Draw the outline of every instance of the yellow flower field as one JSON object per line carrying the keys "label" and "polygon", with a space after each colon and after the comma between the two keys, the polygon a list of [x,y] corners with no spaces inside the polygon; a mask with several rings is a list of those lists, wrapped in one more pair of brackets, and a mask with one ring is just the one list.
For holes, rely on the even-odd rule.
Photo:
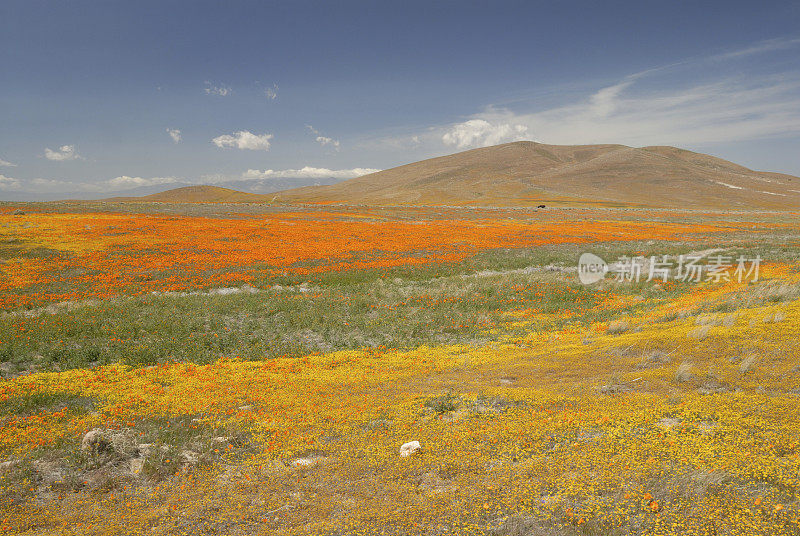
{"label": "yellow flower field", "polygon": [[[800,483],[800,295],[800,266],[787,260],[765,263],[759,282],[703,283],[679,289],[666,285],[628,293],[620,282],[601,282],[602,290],[577,309],[547,308],[552,293],[582,296],[572,273],[532,272],[484,276],[537,284],[528,300],[507,299],[497,320],[470,328],[470,336],[487,338],[403,347],[367,346],[258,360],[226,355],[207,363],[164,360],[142,367],[118,362],[57,370],[35,369],[0,382],[0,459],[8,463],[0,476],[0,530],[10,534],[349,534],[788,535],[800,533],[798,490]],[[94,428],[136,447],[137,455],[92,458],[80,445],[85,434]],[[401,444],[419,440],[422,450],[408,457],[397,456]],[[442,307],[448,298],[428,297],[424,307]],[[176,446],[178,440],[193,444],[190,456]],[[3,322],[22,322],[12,310]],[[464,226],[480,235],[480,221]],[[421,315],[422,304],[406,297]],[[33,315],[28,324],[47,321]],[[292,299],[309,300],[313,292]],[[703,244],[716,239],[704,233]]]}

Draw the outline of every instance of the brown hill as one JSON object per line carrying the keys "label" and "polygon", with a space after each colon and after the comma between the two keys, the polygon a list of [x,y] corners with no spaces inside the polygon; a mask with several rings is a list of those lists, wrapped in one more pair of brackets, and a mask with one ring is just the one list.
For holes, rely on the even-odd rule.
{"label": "brown hill", "polygon": [[528,206],[540,204],[647,207],[742,209],[800,209],[800,178],[776,173],[758,172],[715,157],[667,146],[636,148],[620,145],[557,146],[530,142],[516,142],[458,153],[401,166],[327,186],[304,187],[280,192],[275,201],[295,203],[324,202],[377,205],[414,204],[454,205]]}
{"label": "brown hill", "polygon": [[259,203],[270,202],[276,195],[264,195],[249,193],[215,186],[203,185],[177,188],[154,194],[137,197],[117,197],[104,199],[101,201],[112,202],[153,202],[176,203],[236,203],[240,202]]}

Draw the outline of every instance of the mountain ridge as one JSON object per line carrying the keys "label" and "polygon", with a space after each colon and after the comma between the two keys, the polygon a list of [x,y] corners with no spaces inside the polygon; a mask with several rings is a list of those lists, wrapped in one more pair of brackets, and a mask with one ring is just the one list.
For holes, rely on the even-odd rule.
{"label": "mountain ridge", "polygon": [[800,178],[781,173],[756,171],[720,158],[670,146],[650,146],[638,148],[617,144],[577,145],[550,145],[533,142],[515,142],[475,149],[411,163],[329,185],[306,186],[267,194],[256,194],[209,186],[187,187],[137,198],[111,198],[106,201],[215,202],[269,202],[299,204],[424,205],[513,206],[525,207],[539,205],[706,209],[767,209],[784,210],[800,208]]}
{"label": "mountain ridge", "polygon": [[427,204],[527,206],[549,203],[573,205],[685,208],[738,208],[787,209],[800,207],[800,179],[786,174],[755,171],[720,158],[669,146],[650,146],[637,148],[616,144],[558,146],[529,142],[515,142],[471,150],[404,165],[329,186],[299,188],[278,193],[277,202],[348,202],[358,204]]}

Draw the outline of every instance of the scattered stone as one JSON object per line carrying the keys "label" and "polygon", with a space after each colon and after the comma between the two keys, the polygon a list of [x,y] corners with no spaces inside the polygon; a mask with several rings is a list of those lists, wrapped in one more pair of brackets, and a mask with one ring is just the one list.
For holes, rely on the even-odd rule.
{"label": "scattered stone", "polygon": [[308,457],[302,457],[293,459],[290,464],[295,467],[301,467],[305,466],[306,467],[315,465],[323,458],[319,456],[310,456]]}
{"label": "scattered stone", "polygon": [[96,456],[110,453],[114,451],[113,444],[106,431],[100,428],[91,430],[84,435],[81,442],[81,451],[91,456]]}
{"label": "scattered stone", "polygon": [[227,436],[218,436],[220,437],[215,437],[211,440],[213,444],[227,444],[231,442],[232,438],[233,437]]}
{"label": "scattered stone", "polygon": [[20,209],[17,209],[12,212],[12,215],[18,216],[23,215],[25,215],[25,212]]}
{"label": "scattered stone", "polygon": [[7,461],[0,462],[0,474],[2,474],[11,471],[19,465],[19,460],[9,460]]}
{"label": "scattered stone", "polygon": [[198,464],[200,455],[196,452],[188,449],[183,449],[180,454],[181,464],[188,466],[193,466]]}
{"label": "scattered stone", "polygon": [[405,443],[401,446],[399,451],[400,457],[407,457],[421,450],[421,444],[416,440]]}
{"label": "scattered stone", "polygon": [[33,464],[34,468],[41,479],[41,483],[45,486],[49,486],[55,483],[62,482],[66,476],[66,469],[56,462],[50,462],[34,461]]}
{"label": "scattered stone", "polygon": [[252,405],[245,405],[238,407],[239,411],[251,411],[252,409]]}
{"label": "scattered stone", "polygon": [[131,474],[138,475],[142,470],[144,466],[145,460],[144,458],[132,458],[129,463],[129,469]]}

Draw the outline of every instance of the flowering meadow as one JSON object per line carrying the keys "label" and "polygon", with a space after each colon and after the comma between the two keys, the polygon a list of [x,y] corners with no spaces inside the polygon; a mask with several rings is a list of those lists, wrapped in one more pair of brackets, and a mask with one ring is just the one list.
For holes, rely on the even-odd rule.
{"label": "flowering meadow", "polygon": [[[800,222],[781,214],[685,213],[620,210],[486,211],[431,208],[392,212],[341,207],[193,213],[74,210],[40,204],[19,214],[0,206],[0,365],[0,534],[575,535],[800,535],[800,261]],[[721,252],[763,257],[758,280],[709,282],[613,281],[581,285],[574,267],[584,250],[610,260],[619,256]],[[421,449],[401,458],[401,445],[418,440]]]}

